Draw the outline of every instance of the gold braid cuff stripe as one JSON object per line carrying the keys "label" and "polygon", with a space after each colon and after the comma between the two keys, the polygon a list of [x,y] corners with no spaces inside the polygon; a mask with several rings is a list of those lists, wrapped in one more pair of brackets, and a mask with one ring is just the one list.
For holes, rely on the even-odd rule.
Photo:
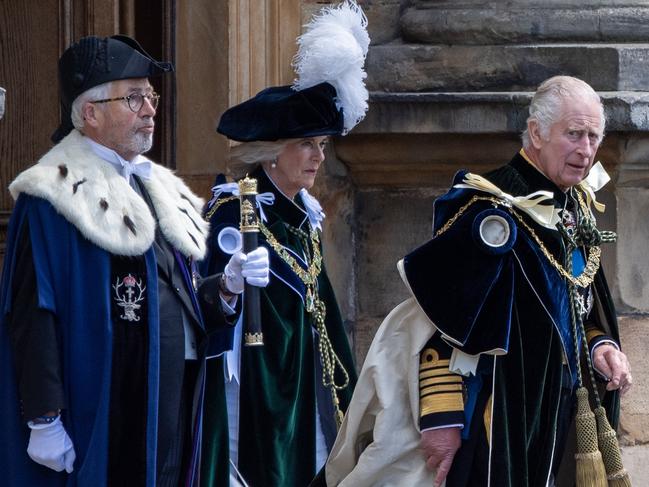
{"label": "gold braid cuff stripe", "polygon": [[442,360],[427,362],[420,362],[419,369],[420,371],[439,368],[446,368],[447,371],[449,366],[450,360],[446,359],[446,360],[442,359]]}
{"label": "gold braid cuff stripe", "polygon": [[448,368],[446,373],[424,372],[419,374],[419,380],[420,382],[424,380],[436,378],[434,379],[445,382],[462,382],[462,376],[449,372],[448,373]]}
{"label": "gold braid cuff stripe", "polygon": [[463,398],[461,393],[443,393],[422,397],[420,400],[420,417],[430,414],[461,411],[464,409],[464,405]]}
{"label": "gold braid cuff stripe", "polygon": [[465,211],[475,203],[479,201],[488,201],[497,206],[501,206],[507,209],[520,223],[526,230],[539,247],[549,262],[559,273],[563,277],[573,284],[580,287],[585,288],[591,285],[600,266],[601,256],[601,250],[598,246],[594,246],[589,249],[587,261],[586,265],[582,273],[576,277],[567,271],[555,258],[549,251],[535,232],[530,225],[526,223],[520,214],[506,202],[495,197],[486,197],[475,195],[464,206],[460,207],[456,213],[435,233],[433,238],[436,238],[446,232],[462,215]]}
{"label": "gold braid cuff stripe", "polygon": [[461,392],[463,389],[463,385],[461,382],[453,383],[445,381],[441,382],[437,381],[434,377],[433,379],[421,380],[419,386],[421,392],[440,391],[449,392],[453,391],[457,391]]}

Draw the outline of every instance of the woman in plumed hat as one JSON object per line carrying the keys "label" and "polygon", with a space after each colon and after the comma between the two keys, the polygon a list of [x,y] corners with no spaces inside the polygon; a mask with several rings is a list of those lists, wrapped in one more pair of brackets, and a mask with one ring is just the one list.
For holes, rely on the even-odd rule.
{"label": "woman in plumed hat", "polygon": [[[346,133],[366,115],[367,103],[363,65],[369,42],[364,14],[354,1],[326,9],[314,18],[298,41],[299,51],[294,63],[299,78],[293,86],[268,87],[249,100],[227,110],[221,118],[217,131],[240,144],[231,150],[230,162],[258,181],[257,207],[260,214],[259,243],[270,251],[271,283],[259,293],[264,346],[243,347],[242,322],[222,340],[232,340],[232,351],[208,361],[202,485],[226,485],[228,472],[222,472],[229,452],[232,471],[251,486],[306,486],[323,466],[354,387],[357,374],[339,309],[322,260],[321,232],[325,216],[318,201],[309,193],[325,156],[325,148],[330,137]],[[203,264],[204,272],[228,271],[226,264],[232,253],[238,251],[240,207],[236,183],[229,183],[220,175],[205,213],[211,222],[208,256]],[[219,421],[226,407],[228,426]]]}

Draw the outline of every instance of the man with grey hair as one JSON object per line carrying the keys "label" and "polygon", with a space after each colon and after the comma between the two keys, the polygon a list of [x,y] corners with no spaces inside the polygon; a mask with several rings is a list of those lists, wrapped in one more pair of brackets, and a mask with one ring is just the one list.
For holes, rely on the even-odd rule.
{"label": "man with grey hair", "polygon": [[[461,170],[455,177],[451,190],[435,202],[433,239],[405,257],[398,268],[413,297],[397,307],[382,325],[370,349],[351,404],[327,466],[328,485],[429,485],[455,487],[498,485],[524,486],[573,485],[575,462],[566,438],[575,414],[575,391],[580,387],[598,388],[610,422],[616,425],[619,407],[619,392],[624,393],[632,384],[629,364],[619,345],[615,312],[600,263],[600,244],[613,240],[613,233],[598,231],[591,208],[604,211],[594,194],[608,180],[602,167],[593,163],[604,134],[605,120],[601,99],[587,83],[573,77],[557,76],[542,82],[532,100],[522,147],[510,163],[481,177]],[[409,370],[405,386],[386,380],[400,370]],[[389,369],[382,373],[382,363],[387,361]],[[413,414],[402,414],[405,407]]]}
{"label": "man with grey hair", "polygon": [[56,145],[33,166],[18,175],[9,188],[16,201],[9,228],[0,294],[0,429],[3,433],[0,463],[4,486],[159,486],[198,485],[205,352],[208,332],[235,324],[237,295],[243,291],[244,281],[262,287],[268,283],[268,257],[265,249],[247,254],[234,253],[223,274],[199,278],[195,263],[205,255],[208,225],[201,217],[203,201],[169,170],[143,156],[152,146],[158,97],[148,79],[172,71],[172,65],[152,59],[135,40],[120,35],[107,38],[86,37],[66,49],[59,63],[62,123],[52,137]]}

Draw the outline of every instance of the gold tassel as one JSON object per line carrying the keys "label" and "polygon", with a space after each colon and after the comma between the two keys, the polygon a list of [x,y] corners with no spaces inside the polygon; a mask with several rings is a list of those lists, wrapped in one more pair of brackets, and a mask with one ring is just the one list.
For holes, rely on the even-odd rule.
{"label": "gold tassel", "polygon": [[331,389],[332,399],[334,407],[334,416],[336,427],[336,431],[338,431],[342,425],[344,419],[344,415],[340,407],[340,402],[336,390],[332,387]]}
{"label": "gold tassel", "polygon": [[626,470],[622,470],[619,477],[614,475],[608,475],[608,483],[609,487],[630,487],[632,486],[630,478],[628,473]]}
{"label": "gold tassel", "polygon": [[588,392],[586,388],[581,387],[576,390],[577,402],[576,427],[577,445],[577,453],[575,454],[576,464],[576,487],[608,487],[606,472],[601,453],[598,449],[597,434],[597,428],[594,413],[591,411],[588,399]]}
{"label": "gold tassel", "polygon": [[605,410],[601,405],[595,409],[595,415],[597,422],[599,449],[601,453],[607,474],[609,487],[631,487],[631,481],[628,473],[623,467],[620,449],[615,432],[607,419]]}

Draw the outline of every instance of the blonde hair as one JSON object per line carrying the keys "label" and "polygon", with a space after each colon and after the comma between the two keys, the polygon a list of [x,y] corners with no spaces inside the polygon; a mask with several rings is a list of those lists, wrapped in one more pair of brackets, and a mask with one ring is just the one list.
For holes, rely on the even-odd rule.
{"label": "blonde hair", "polygon": [[259,141],[243,142],[231,148],[229,158],[229,167],[233,174],[242,176],[247,172],[252,170],[249,166],[255,164],[255,165],[263,162],[275,160],[284,149],[293,139],[282,139],[277,141]]}
{"label": "blonde hair", "polygon": [[[533,120],[538,123],[541,137],[547,139],[552,124],[558,121],[564,100],[572,98],[590,98],[598,103],[600,109],[601,125],[603,131],[606,121],[604,110],[600,97],[589,84],[577,78],[566,76],[555,76],[544,81],[538,88],[534,95],[530,104],[527,123]],[[529,147],[531,142],[527,127],[521,137],[524,147]]]}

